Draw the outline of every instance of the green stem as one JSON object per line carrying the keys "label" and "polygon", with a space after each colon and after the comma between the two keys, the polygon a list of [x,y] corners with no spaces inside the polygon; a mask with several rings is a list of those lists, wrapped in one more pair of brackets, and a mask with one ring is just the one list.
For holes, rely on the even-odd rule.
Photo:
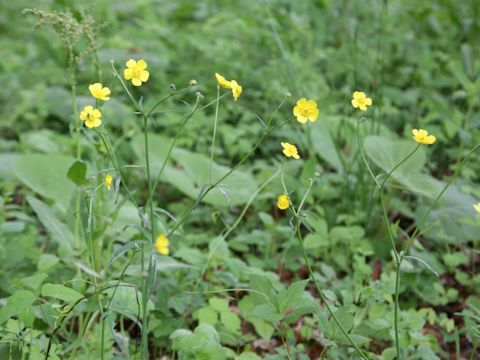
{"label": "green stem", "polygon": [[399,338],[399,320],[398,322],[400,308],[399,310],[399,299],[400,277],[400,269],[401,263],[397,258],[396,263],[396,269],[395,292],[394,317],[395,339],[397,356],[397,360],[401,359],[400,345]]}
{"label": "green stem", "polygon": [[[147,305],[149,300],[147,295],[148,289],[148,282],[152,268],[152,261],[149,261],[147,276],[144,280],[144,283],[142,291],[142,300],[143,304],[142,323],[141,351],[143,359],[148,360],[148,324]],[[151,178],[150,171],[149,146],[148,137],[148,117],[144,115],[144,143],[146,155],[146,162],[148,197],[149,201],[150,219],[151,237],[152,241],[155,241],[155,221],[153,209],[153,199]],[[153,271],[157,271],[154,268]],[[143,245],[142,250],[143,252]]]}
{"label": "green stem", "polygon": [[[79,160],[81,159],[80,128],[80,120],[78,114],[76,102],[76,84],[75,63],[73,63],[70,68],[70,72],[72,107],[75,126],[75,137],[76,159]],[[76,189],[74,223],[74,245],[77,250],[80,244],[79,240],[80,228],[80,216],[81,194],[81,190],[77,187]]]}
{"label": "green stem", "polygon": [[216,133],[218,117],[219,101],[220,90],[220,86],[218,84],[217,86],[217,98],[215,114],[214,125],[212,140],[211,150],[210,165],[210,183],[212,183],[213,179],[213,170],[214,152]]}

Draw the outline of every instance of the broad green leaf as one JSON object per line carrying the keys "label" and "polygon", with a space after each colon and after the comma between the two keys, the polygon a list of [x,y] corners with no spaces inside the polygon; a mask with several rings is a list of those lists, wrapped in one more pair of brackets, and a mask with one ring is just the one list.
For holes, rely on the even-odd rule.
{"label": "broad green leaf", "polygon": [[13,164],[11,168],[20,181],[37,193],[47,198],[58,202],[61,208],[64,212],[69,207],[69,203],[75,186],[67,177],[67,173],[74,160],[72,157],[54,154],[30,154],[19,156]]}
{"label": "broad green leaf", "polygon": [[7,303],[0,311],[0,324],[12,317],[17,315],[24,309],[30,307],[33,302],[35,301],[36,297],[31,291],[23,290],[18,290],[12,295],[7,299]]}
{"label": "broad green leaf", "polygon": [[242,355],[236,357],[235,360],[261,360],[262,358],[255,353],[251,352],[245,352],[241,354]]}
{"label": "broad green leaf", "polygon": [[33,209],[37,215],[40,221],[45,227],[54,240],[60,245],[64,246],[70,249],[73,247],[74,240],[73,235],[67,225],[59,221],[47,205],[41,201],[33,197],[29,196],[27,198],[28,202]]}
{"label": "broad green leaf", "polygon": [[224,311],[220,313],[220,319],[222,324],[229,330],[233,332],[239,331],[241,327],[241,321],[239,317],[234,313],[230,311]]}
{"label": "broad green leaf", "polygon": [[57,256],[50,254],[42,254],[39,259],[38,262],[37,267],[39,271],[45,271],[50,268],[54,266],[59,262],[59,258]]}
{"label": "broad green leaf", "polygon": [[[367,156],[378,166],[387,173],[391,170],[398,164],[416,148],[418,144],[412,140],[404,140],[394,141],[380,136],[370,135],[365,138],[364,143],[364,150]],[[411,173],[418,173],[424,166],[426,162],[426,155],[424,150],[421,146],[415,153],[415,154],[402,164],[391,176],[395,178]],[[380,183],[382,180],[380,177]]]}
{"label": "broad green leaf", "polygon": [[85,162],[80,160],[76,160],[69,169],[67,173],[68,178],[73,181],[73,183],[80,186],[80,185],[84,185],[88,184],[88,182],[86,178],[87,166]]}
{"label": "broad green leaf", "polygon": [[210,307],[219,312],[229,311],[228,310],[228,301],[224,299],[215,297],[213,297],[209,299],[209,303]]}
{"label": "broad green leaf", "polygon": [[215,325],[218,321],[218,313],[213,310],[212,308],[208,307],[203,307],[205,308],[201,308],[194,313],[194,317],[198,319],[199,323],[206,323],[211,325]]}
{"label": "broad green leaf", "polygon": [[64,286],[60,284],[56,284],[46,283],[42,288],[42,296],[52,297],[59,299],[63,301],[72,303],[84,297],[81,294],[74,290],[70,288]]}

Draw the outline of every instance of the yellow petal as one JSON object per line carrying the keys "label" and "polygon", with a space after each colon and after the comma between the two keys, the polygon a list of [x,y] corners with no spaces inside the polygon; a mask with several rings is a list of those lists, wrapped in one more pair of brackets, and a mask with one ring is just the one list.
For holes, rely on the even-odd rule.
{"label": "yellow petal", "polygon": [[312,114],[309,118],[309,119],[311,122],[315,122],[317,120],[319,112],[318,108],[314,109]]}
{"label": "yellow petal", "polygon": [[297,121],[303,124],[305,124],[306,123],[308,119],[305,117],[301,116],[297,116]]}
{"label": "yellow petal", "polygon": [[357,100],[356,99],[352,99],[351,102],[351,103],[354,108],[358,108],[359,106],[359,104]]}
{"label": "yellow petal", "polygon": [[132,84],[135,86],[140,86],[142,85],[142,81],[140,79],[136,78],[132,78]]}
{"label": "yellow petal", "polygon": [[126,66],[129,68],[134,68],[136,65],[136,61],[132,59],[131,59],[126,62]]}
{"label": "yellow petal", "polygon": [[145,70],[143,70],[140,74],[140,80],[143,82],[147,82],[147,81],[149,78],[149,72]]}
{"label": "yellow petal", "polygon": [[130,80],[132,78],[133,74],[132,69],[124,69],[124,77],[126,80]]}
{"label": "yellow petal", "polygon": [[143,70],[147,67],[147,63],[142,59],[138,61],[137,66],[136,64],[137,69],[142,70]]}

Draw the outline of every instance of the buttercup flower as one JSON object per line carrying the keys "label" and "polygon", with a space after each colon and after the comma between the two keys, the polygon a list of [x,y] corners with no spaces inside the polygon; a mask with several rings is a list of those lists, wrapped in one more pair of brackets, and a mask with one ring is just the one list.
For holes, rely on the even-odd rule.
{"label": "buttercup flower", "polygon": [[238,98],[242,92],[242,86],[238,85],[238,84],[235,80],[231,80],[232,93],[234,98],[234,101],[237,101]]}
{"label": "buttercup flower", "polygon": [[168,250],[169,242],[168,238],[164,235],[162,234],[157,237],[155,246],[158,252],[163,255],[168,255],[169,253],[169,248]]}
{"label": "buttercup flower", "polygon": [[236,101],[242,92],[242,86],[239,85],[236,80],[227,81],[224,77],[217,73],[215,73],[216,78],[219,85],[225,88],[232,89],[232,93],[235,101]]}
{"label": "buttercup flower", "polygon": [[102,89],[102,84],[100,83],[95,83],[90,85],[89,86],[89,90],[93,97],[94,97],[101,100],[106,101],[110,100],[110,97],[107,97],[111,92],[109,88],[107,87],[103,87]]}
{"label": "buttercup flower", "polygon": [[436,141],[436,137],[432,135],[428,135],[428,131],[421,129],[413,129],[412,132],[414,136],[413,137],[414,140],[419,143],[428,145],[432,144]]}
{"label": "buttercup flower", "polygon": [[132,80],[132,84],[135,86],[141,86],[143,82],[147,82],[149,76],[149,72],[145,70],[147,66],[146,62],[142,59],[137,62],[131,59],[126,62],[127,69],[124,69],[124,76],[126,80]]}
{"label": "buttercup flower", "polygon": [[278,199],[277,206],[280,210],[284,210],[288,208],[290,203],[287,195],[283,194],[285,195],[281,195]]}
{"label": "buttercup flower", "polygon": [[353,98],[351,101],[351,103],[354,108],[358,108],[363,111],[366,111],[368,106],[372,105],[372,100],[371,98],[367,98],[364,92],[355,91],[353,94]]}
{"label": "buttercup flower", "polygon": [[89,128],[96,128],[100,126],[102,122],[100,118],[101,117],[101,113],[98,109],[94,109],[93,106],[86,106],[82,112],[80,114],[80,120],[85,121],[85,125]]}
{"label": "buttercup flower", "polygon": [[295,159],[300,159],[297,148],[295,145],[290,144],[286,142],[281,142],[281,144],[283,148],[283,154],[288,157],[292,157]]}
{"label": "buttercup flower", "polygon": [[231,89],[232,88],[231,83],[224,78],[224,77],[217,73],[215,73],[215,74],[218,84],[225,88]]}
{"label": "buttercup flower", "polygon": [[113,179],[112,176],[107,174],[105,178],[105,183],[107,187],[108,190],[111,190],[111,184]]}
{"label": "buttercup flower", "polygon": [[312,122],[316,121],[318,116],[318,112],[317,103],[312,100],[306,100],[305,98],[301,98],[301,99],[297,101],[296,105],[293,109],[293,114],[297,117],[297,121],[304,124],[309,120]]}

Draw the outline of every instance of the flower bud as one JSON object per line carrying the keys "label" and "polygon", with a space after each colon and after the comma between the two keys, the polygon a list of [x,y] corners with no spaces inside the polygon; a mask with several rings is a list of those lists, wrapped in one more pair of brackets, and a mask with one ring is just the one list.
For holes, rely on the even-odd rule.
{"label": "flower bud", "polygon": [[193,79],[191,80],[190,81],[190,86],[196,86],[197,85],[197,81]]}

